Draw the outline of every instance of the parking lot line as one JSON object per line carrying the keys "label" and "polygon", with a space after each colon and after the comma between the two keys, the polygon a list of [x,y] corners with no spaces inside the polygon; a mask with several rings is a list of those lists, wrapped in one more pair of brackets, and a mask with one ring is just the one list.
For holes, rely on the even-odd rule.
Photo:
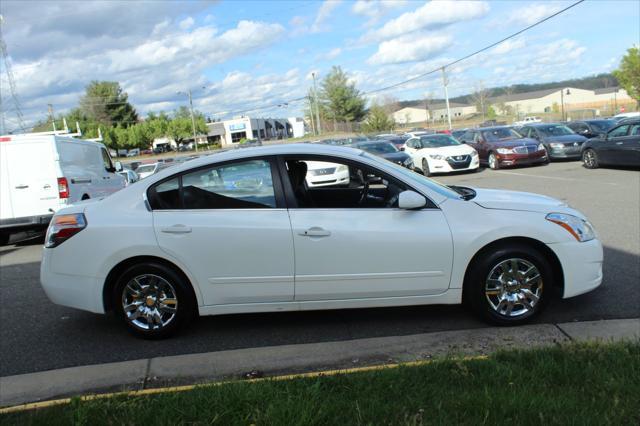
{"label": "parking lot line", "polygon": [[[513,172],[504,171],[498,170],[500,171],[493,171],[496,173],[528,177],[528,178],[533,177],[555,180],[566,181],[576,181],[585,183],[585,179],[567,178],[541,175],[529,174]],[[605,182],[594,180],[593,183],[597,183],[615,186],[619,186],[617,183],[609,182]],[[592,183],[590,180],[588,183]]]}

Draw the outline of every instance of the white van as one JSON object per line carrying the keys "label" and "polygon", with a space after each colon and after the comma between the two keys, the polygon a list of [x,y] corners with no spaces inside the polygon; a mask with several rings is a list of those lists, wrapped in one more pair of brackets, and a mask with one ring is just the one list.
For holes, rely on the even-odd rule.
{"label": "white van", "polygon": [[96,142],[55,135],[22,134],[14,135],[0,136],[0,244],[6,244],[12,232],[46,228],[54,212],[67,205],[84,199],[105,197],[125,186],[125,179],[116,173],[121,167],[120,162],[114,165],[108,152],[103,144]]}

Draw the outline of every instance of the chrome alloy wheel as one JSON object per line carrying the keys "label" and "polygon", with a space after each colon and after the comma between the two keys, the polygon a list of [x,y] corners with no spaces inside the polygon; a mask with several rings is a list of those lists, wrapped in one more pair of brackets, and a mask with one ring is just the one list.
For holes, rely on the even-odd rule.
{"label": "chrome alloy wheel", "polygon": [[496,169],[497,167],[497,159],[493,153],[489,155],[488,161],[489,167],[492,169]]}
{"label": "chrome alloy wheel", "polygon": [[485,284],[485,294],[491,308],[500,315],[511,317],[517,317],[532,312],[542,296],[543,282],[540,272],[531,262],[520,258],[512,258],[500,262],[490,271]]}
{"label": "chrome alloy wheel", "polygon": [[583,159],[584,162],[588,169],[589,168],[594,168],[596,164],[596,160],[595,153],[590,149],[589,149],[584,152]]}
{"label": "chrome alloy wheel", "polygon": [[137,328],[144,330],[156,330],[165,327],[175,319],[178,307],[178,301],[175,290],[171,284],[166,280],[159,276],[151,274],[146,274],[137,276],[128,282],[124,288],[122,295],[122,307],[127,320]]}

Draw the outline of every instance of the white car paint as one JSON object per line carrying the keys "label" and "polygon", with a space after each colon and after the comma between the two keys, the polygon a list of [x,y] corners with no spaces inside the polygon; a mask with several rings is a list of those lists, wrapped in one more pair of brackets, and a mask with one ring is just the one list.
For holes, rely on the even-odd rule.
{"label": "white car paint", "polygon": [[[125,187],[125,179],[116,173],[111,159],[104,145],[97,142],[47,134],[22,134],[14,135],[0,136],[0,228],[4,233],[19,228],[23,229],[32,226],[46,226],[54,211],[82,199],[105,197]],[[65,182],[60,180],[65,178],[68,197],[62,190]]]}
{"label": "white car paint", "polygon": [[[466,144],[461,143],[455,146],[448,146],[432,148],[420,148],[420,137],[408,139],[405,143],[403,150],[412,157],[415,168],[423,171],[423,160],[427,161],[429,169],[431,173],[447,173],[474,170],[479,169],[479,159],[477,151],[472,147]],[[468,166],[454,169],[448,161],[458,162],[467,155],[472,156]],[[437,137],[439,135],[424,135]]]}
{"label": "white car paint", "polygon": [[339,185],[348,185],[350,180],[349,177],[349,169],[345,165],[319,161],[306,161],[308,169],[306,180],[308,187],[317,187]]}
{"label": "white car paint", "polygon": [[157,172],[158,168],[160,167],[160,163],[153,163],[149,164],[142,164],[137,167],[136,172],[140,180],[144,179],[152,175]]}
{"label": "white car paint", "polygon": [[[464,200],[451,190],[402,167],[355,149],[323,145],[290,144],[235,150],[199,158],[160,172],[99,202],[71,206],[56,214],[84,213],[88,226],[55,248],[44,248],[40,282],[52,302],[97,313],[105,313],[103,291],[108,274],[121,262],[136,256],[154,256],[170,262],[184,272],[195,292],[199,313],[203,315],[234,313],[460,303],[465,274],[472,258],[489,243],[514,236],[536,240],[553,251],[562,265],[565,297],[581,294],[598,286],[602,279],[602,244],[596,239],[580,243],[560,226],[545,219],[546,213],[557,212],[584,218],[582,214],[557,200],[526,193],[478,190],[474,200]],[[433,203],[428,209],[404,210],[399,208],[333,209],[294,208],[190,210],[151,210],[145,194],[147,189],[163,179],[196,168],[221,162],[277,155],[322,155],[364,164],[404,182]]]}
{"label": "white car paint", "polygon": [[541,118],[539,117],[532,116],[528,116],[523,119],[524,120],[517,121],[512,124],[515,126],[523,126],[529,124],[542,122]]}

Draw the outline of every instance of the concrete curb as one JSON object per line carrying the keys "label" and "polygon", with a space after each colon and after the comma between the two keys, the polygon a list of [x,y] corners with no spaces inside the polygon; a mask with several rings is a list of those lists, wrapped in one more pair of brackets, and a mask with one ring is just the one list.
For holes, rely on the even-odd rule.
{"label": "concrete curb", "polygon": [[485,355],[500,349],[538,347],[564,343],[574,340],[616,340],[627,339],[640,340],[640,318],[632,319],[532,325],[510,328],[499,327],[351,340],[345,341],[255,348],[155,358],[54,370],[0,378],[0,407],[92,392],[139,390],[162,386],[200,383],[239,377],[254,370],[266,375],[307,372],[328,369],[358,367],[368,365],[422,360],[445,355]]}

